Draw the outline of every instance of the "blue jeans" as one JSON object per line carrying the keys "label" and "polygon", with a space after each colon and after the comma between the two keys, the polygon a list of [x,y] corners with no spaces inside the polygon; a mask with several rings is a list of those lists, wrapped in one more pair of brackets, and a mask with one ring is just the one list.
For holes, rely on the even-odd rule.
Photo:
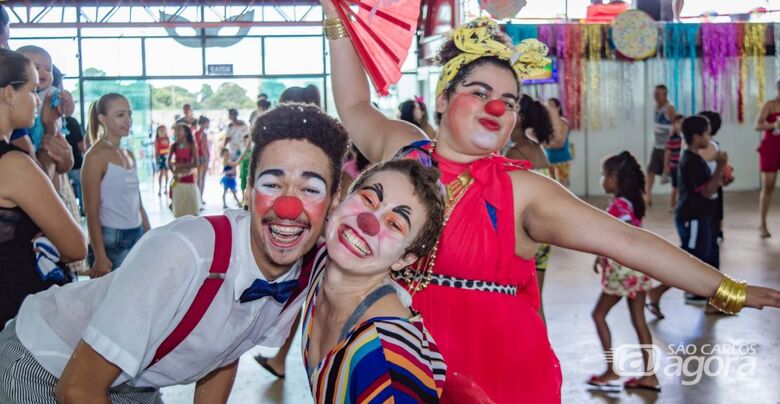
{"label": "blue jeans", "polygon": [[79,211],[82,217],[84,216],[83,205],[82,191],[80,173],[81,175],[81,169],[73,169],[68,172],[68,176],[71,181],[73,185],[74,193],[75,193],[79,203]]}
{"label": "blue jeans", "polygon": [[[113,266],[113,270],[119,268],[127,255],[139,239],[143,236],[144,232],[143,225],[133,229],[118,229],[101,226],[105,251],[108,258]],[[95,263],[95,257],[90,244],[87,260],[90,267]]]}
{"label": "blue jeans", "polygon": [[675,214],[675,222],[677,230],[681,240],[681,248],[691,254],[708,264],[719,269],[719,246],[717,242],[718,231],[717,226],[717,222],[714,218],[710,218],[691,220],[684,220]]}

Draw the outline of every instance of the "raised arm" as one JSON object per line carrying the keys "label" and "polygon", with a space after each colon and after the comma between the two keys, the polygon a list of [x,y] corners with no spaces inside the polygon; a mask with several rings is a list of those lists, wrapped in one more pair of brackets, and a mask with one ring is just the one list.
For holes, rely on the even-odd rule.
{"label": "raised arm", "polygon": [[[644,273],[665,284],[703,296],[713,296],[724,276],[713,268],[666,241],[653,233],[624,223],[582,201],[553,181],[531,172],[520,172],[512,175],[516,190],[515,197],[520,203],[523,230],[535,241],[554,245],[611,258],[628,267]],[[749,285],[746,306],[757,308],[767,306],[780,307],[780,291]]]}
{"label": "raised arm", "polygon": [[762,132],[766,130],[772,130],[776,128],[780,119],[774,123],[775,124],[767,122],[767,118],[768,118],[772,101],[767,101],[762,107],[757,117],[756,122],[755,130]]}
{"label": "raised arm", "polygon": [[[417,140],[427,138],[422,130],[407,122],[387,118],[370,103],[370,94],[369,83],[363,66],[349,37],[329,41],[330,51],[332,88],[338,114],[351,140],[366,157],[373,162],[390,159],[401,148]],[[326,18],[330,19],[339,17],[335,7],[330,0],[321,0]]]}

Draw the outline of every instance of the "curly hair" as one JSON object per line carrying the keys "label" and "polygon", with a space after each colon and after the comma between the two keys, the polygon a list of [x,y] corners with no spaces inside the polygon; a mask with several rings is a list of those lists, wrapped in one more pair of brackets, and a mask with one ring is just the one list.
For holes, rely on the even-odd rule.
{"label": "curly hair", "polygon": [[371,166],[354,181],[349,190],[349,195],[361,188],[365,182],[378,173],[386,171],[393,171],[398,172],[406,176],[414,187],[414,194],[426,209],[426,222],[406,253],[414,254],[418,257],[422,257],[429,253],[435,244],[443,228],[444,214],[444,201],[439,184],[440,173],[436,168],[423,166],[418,160],[407,159],[392,160]]}
{"label": "curly hair", "polygon": [[624,151],[619,154],[609,157],[603,161],[602,165],[604,173],[608,175],[616,174],[617,180],[617,191],[614,196],[625,198],[631,202],[635,214],[637,218],[642,219],[645,215],[646,209],[644,197],[645,183],[645,176],[640,165],[634,156],[629,151]]}
{"label": "curly hair", "polygon": [[335,119],[322,112],[319,107],[311,104],[285,103],[258,117],[252,129],[252,137],[254,144],[250,166],[250,176],[253,181],[262,151],[270,144],[280,140],[305,140],[323,151],[328,158],[333,181],[330,188],[332,194],[336,192],[339,186],[340,176],[344,157],[346,153],[348,142],[346,131]]}
{"label": "curly hair", "polygon": [[[514,70],[508,61],[502,60],[496,57],[481,57],[464,66],[456,75],[444,91],[444,94],[449,98],[457,85],[465,80],[465,79],[476,67],[490,64],[508,70],[516,78]],[[442,66],[452,59],[463,53],[455,44],[454,40],[450,37],[440,48],[435,59],[436,63]],[[498,30],[491,30],[492,39],[511,47],[512,42],[508,35]],[[439,124],[441,120],[441,112],[435,112],[435,122]],[[517,83],[518,91],[521,84],[518,79]]]}

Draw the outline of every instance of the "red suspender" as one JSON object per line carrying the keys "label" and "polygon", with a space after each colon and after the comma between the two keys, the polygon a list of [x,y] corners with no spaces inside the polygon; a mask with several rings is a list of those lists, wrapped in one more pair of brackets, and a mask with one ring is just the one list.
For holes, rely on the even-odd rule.
{"label": "red suspender", "polygon": [[177,326],[158,348],[151,363],[147,367],[147,369],[155,364],[178,346],[192,331],[198,324],[213,301],[224,280],[229,265],[232,248],[232,238],[231,225],[227,217],[223,215],[204,217],[212,225],[215,235],[215,245],[213,258],[208,277],[203,283],[197,293],[194,300],[186,313]]}

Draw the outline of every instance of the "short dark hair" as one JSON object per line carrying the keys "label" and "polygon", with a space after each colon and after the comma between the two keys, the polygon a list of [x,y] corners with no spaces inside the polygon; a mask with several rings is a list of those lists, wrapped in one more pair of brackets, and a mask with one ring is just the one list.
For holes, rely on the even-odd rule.
{"label": "short dark hair", "polygon": [[418,197],[421,203],[427,210],[426,221],[419,233],[407,251],[419,257],[423,257],[431,251],[442,231],[444,218],[444,201],[439,182],[440,173],[436,168],[423,166],[418,160],[409,159],[401,159],[387,161],[370,167],[356,178],[349,190],[350,194],[361,188],[364,183],[377,173],[387,171],[393,171],[398,172],[408,177],[414,188],[414,195]]}
{"label": "short dark hair", "polygon": [[686,143],[690,145],[692,143],[694,135],[698,135],[700,136],[704,134],[710,126],[707,118],[697,115],[686,117],[683,121],[682,126],[682,130],[684,138]]}
{"label": "short dark hair", "polygon": [[323,151],[329,159],[332,181],[330,192],[335,195],[339,185],[343,161],[346,152],[348,141],[346,132],[339,122],[321,111],[319,107],[307,104],[287,103],[277,107],[257,118],[252,128],[252,137],[254,144],[250,166],[250,179],[254,182],[256,169],[263,151],[271,143],[281,140],[305,140]]}
{"label": "short dark hair", "polygon": [[519,103],[520,107],[519,114],[521,118],[520,122],[520,128],[524,131],[528,128],[532,128],[539,143],[544,144],[548,143],[552,137],[554,129],[552,121],[548,110],[541,102],[532,98],[526,94],[523,94]]}
{"label": "short dark hair", "polygon": [[6,49],[0,49],[0,89],[10,85],[16,90],[27,84],[30,79],[28,75],[28,68],[31,64],[30,60],[19,52]]}
{"label": "short dark hair", "polygon": [[264,110],[268,110],[271,106],[271,103],[266,99],[262,99],[258,101],[257,101],[256,105]]}
{"label": "short dark hair", "polygon": [[310,84],[305,87],[292,86],[284,90],[280,96],[279,103],[297,103],[312,104],[321,107],[321,99],[319,89],[315,86]]}
{"label": "short dark hair", "polygon": [[662,90],[663,90],[667,93],[668,93],[668,89],[666,85],[662,84],[659,84],[655,86],[655,89]]}
{"label": "short dark hair", "polygon": [[698,115],[705,117],[709,122],[712,136],[715,136],[721,127],[722,121],[720,114],[718,112],[707,110],[698,113]]}
{"label": "short dark hair", "polygon": [[62,89],[63,87],[63,80],[64,76],[60,70],[57,66],[53,66],[52,71],[53,80],[52,81],[52,86],[55,88]]}

